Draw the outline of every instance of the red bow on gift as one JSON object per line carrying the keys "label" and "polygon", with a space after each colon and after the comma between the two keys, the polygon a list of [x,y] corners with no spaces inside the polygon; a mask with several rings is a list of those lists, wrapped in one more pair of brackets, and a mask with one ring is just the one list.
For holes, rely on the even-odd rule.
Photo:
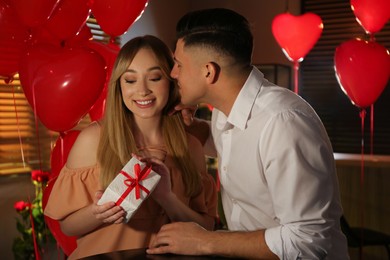
{"label": "red bow on gift", "polygon": [[122,174],[127,178],[124,180],[124,184],[128,187],[124,193],[121,196],[116,203],[116,205],[120,205],[126,196],[135,188],[136,197],[137,201],[140,197],[140,191],[141,189],[147,193],[149,195],[150,191],[142,185],[139,182],[143,180],[150,174],[151,170],[151,166],[147,167],[145,167],[141,172],[141,167],[138,163],[134,165],[134,173],[135,177],[134,178],[130,176],[127,172],[123,171],[119,172]]}

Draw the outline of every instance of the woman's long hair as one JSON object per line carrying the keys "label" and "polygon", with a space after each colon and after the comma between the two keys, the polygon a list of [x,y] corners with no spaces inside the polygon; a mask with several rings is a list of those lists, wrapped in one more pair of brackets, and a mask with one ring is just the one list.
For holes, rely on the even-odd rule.
{"label": "woman's long hair", "polygon": [[139,151],[132,131],[134,123],[132,112],[126,106],[123,101],[120,84],[120,78],[127,69],[140,49],[146,48],[152,50],[158,61],[164,76],[170,80],[169,96],[168,101],[163,110],[162,120],[163,136],[167,154],[173,158],[176,165],[183,174],[182,178],[186,189],[187,196],[195,195],[199,191],[201,179],[198,171],[190,156],[186,134],[180,113],[173,115],[168,115],[168,113],[179,101],[179,94],[178,89],[174,81],[170,76],[170,71],[174,64],[172,53],[166,45],[159,39],[153,36],[148,35],[140,37],[136,37],[125,44],[121,49],[117,57],[111,76],[108,88],[108,92],[104,119],[102,121],[102,129],[98,151],[98,161],[101,167],[100,178],[101,183],[104,188],[111,182],[124,166],[131,158],[131,153],[138,153]]}

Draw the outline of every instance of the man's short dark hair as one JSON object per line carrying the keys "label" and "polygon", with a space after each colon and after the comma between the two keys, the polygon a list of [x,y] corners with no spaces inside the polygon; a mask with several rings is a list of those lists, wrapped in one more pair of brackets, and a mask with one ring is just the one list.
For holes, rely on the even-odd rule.
{"label": "man's short dark hair", "polygon": [[214,8],[194,11],[186,14],[179,21],[176,28],[177,38],[183,40],[185,46],[201,46],[213,49],[218,52],[231,57],[235,59],[236,62],[244,64],[250,64],[251,60],[253,45],[253,37],[250,28],[249,23],[245,17],[231,10],[222,8]]}

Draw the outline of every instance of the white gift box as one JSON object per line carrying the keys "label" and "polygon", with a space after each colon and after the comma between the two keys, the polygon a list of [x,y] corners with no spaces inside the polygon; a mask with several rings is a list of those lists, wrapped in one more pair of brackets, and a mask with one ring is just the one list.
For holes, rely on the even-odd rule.
{"label": "white gift box", "polygon": [[124,221],[128,222],[132,216],[140,206],[145,199],[150,195],[160,180],[161,176],[155,172],[148,166],[144,163],[133,157],[118,174],[105,190],[101,198],[98,202],[99,205],[112,201],[123,208],[127,213]]}

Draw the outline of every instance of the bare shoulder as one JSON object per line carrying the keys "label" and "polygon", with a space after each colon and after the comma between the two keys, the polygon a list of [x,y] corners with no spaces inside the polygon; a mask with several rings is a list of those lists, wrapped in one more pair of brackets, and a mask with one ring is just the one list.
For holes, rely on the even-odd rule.
{"label": "bare shoulder", "polygon": [[97,152],[100,138],[100,134],[101,128],[99,124],[94,122],[82,130],[78,136],[78,137],[73,145],[68,157],[67,164],[68,168],[79,168],[91,166],[95,165],[97,162]]}
{"label": "bare shoulder", "polygon": [[192,159],[196,165],[198,169],[202,172],[204,172],[206,169],[205,156],[202,144],[201,143],[196,137],[188,133],[187,134],[188,148]]}

